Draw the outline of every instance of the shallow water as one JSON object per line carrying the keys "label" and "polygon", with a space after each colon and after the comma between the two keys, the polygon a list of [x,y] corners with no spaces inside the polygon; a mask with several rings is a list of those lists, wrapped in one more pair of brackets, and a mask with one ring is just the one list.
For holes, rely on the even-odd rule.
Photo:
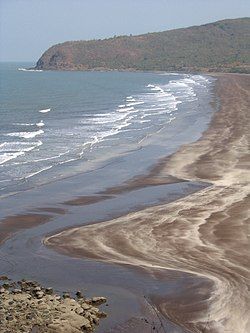
{"label": "shallow water", "polygon": [[[14,279],[27,278],[36,280],[48,286],[52,286],[58,292],[66,291],[73,292],[80,289],[88,296],[99,295],[107,297],[109,306],[102,309],[108,313],[108,319],[102,320],[97,332],[102,333],[114,326],[120,324],[133,317],[147,318],[153,326],[159,327],[158,332],[164,332],[157,317],[152,316],[152,310],[149,304],[150,295],[170,295],[178,289],[179,291],[194,283],[193,277],[188,274],[176,273],[171,272],[171,277],[166,277],[159,279],[143,271],[135,271],[129,268],[110,264],[101,263],[94,260],[71,258],[44,247],[42,240],[48,234],[57,232],[65,227],[81,225],[110,219],[144,207],[174,200],[182,196],[204,188],[204,184],[186,182],[182,183],[149,187],[118,195],[112,198],[92,204],[78,207],[64,204],[52,205],[47,203],[46,208],[40,210],[40,214],[51,216],[50,222],[21,232],[7,240],[0,248],[0,275],[4,274]],[[29,206],[22,210],[29,214],[38,213],[38,198],[34,195],[28,199]],[[185,331],[161,317],[165,329],[171,329],[171,332],[184,333]],[[61,214],[48,211],[48,207],[65,209]],[[20,196],[17,202],[22,203],[21,194],[5,199],[12,200]],[[45,193],[40,193],[41,197],[46,197]],[[10,211],[18,211],[18,206]],[[50,196],[57,194],[51,191]],[[197,287],[201,282],[197,280]],[[42,187],[39,192],[44,192]],[[29,193],[25,192],[24,197]],[[20,206],[24,208],[25,204]]]}

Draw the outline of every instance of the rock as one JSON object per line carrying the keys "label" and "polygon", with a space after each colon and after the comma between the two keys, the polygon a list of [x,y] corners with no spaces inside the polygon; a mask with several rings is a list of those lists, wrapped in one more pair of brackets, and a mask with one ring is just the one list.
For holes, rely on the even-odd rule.
{"label": "rock", "polygon": [[26,319],[30,320],[35,317],[30,314],[27,314],[26,317]]}
{"label": "rock", "polygon": [[85,303],[87,304],[91,304],[92,302],[92,300],[87,298],[86,300],[85,298]]}
{"label": "rock", "polygon": [[49,295],[52,295],[53,293],[53,289],[49,287],[45,289],[45,293]]}
{"label": "rock", "polygon": [[10,281],[10,280],[7,276],[3,275],[1,275],[0,278],[0,280],[5,281]]}
{"label": "rock", "polygon": [[91,307],[89,310],[89,312],[95,315],[95,314],[99,312],[99,309],[95,307]]}
{"label": "rock", "polygon": [[107,313],[101,311],[97,313],[97,316],[100,318],[106,318],[107,317]]}
{"label": "rock", "polygon": [[[90,333],[94,331],[95,327],[99,323],[99,319],[106,316],[100,312],[98,308],[91,304],[103,303],[106,299],[101,297],[95,297],[89,300],[89,304],[86,303],[80,291],[76,293],[76,298],[71,297],[70,294],[65,292],[62,297],[53,293],[53,288],[44,288],[37,283],[32,281],[27,281],[21,280],[11,286],[9,290],[0,285],[0,332],[7,333],[12,333],[16,332],[25,333],[33,333],[37,332],[46,333],[74,333],[81,332]],[[15,287],[20,285],[20,289]],[[32,328],[37,327],[36,331]]]}
{"label": "rock", "polygon": [[30,280],[25,280],[27,281],[24,281],[27,285],[34,286],[34,282]]}
{"label": "rock", "polygon": [[100,305],[107,302],[107,299],[104,297],[93,297],[93,298],[89,300],[89,304],[98,305]]}
{"label": "rock", "polygon": [[26,283],[26,285],[31,287],[35,287],[34,288],[40,285],[35,281],[28,280],[24,282]]}
{"label": "rock", "polygon": [[89,304],[85,303],[81,304],[81,305],[84,310],[87,310],[91,308],[91,306]]}
{"label": "rock", "polygon": [[81,325],[81,329],[85,332],[86,330],[87,332],[92,331],[92,327],[89,321],[90,320],[85,319],[85,320],[82,326]]}
{"label": "rock", "polygon": [[35,294],[38,299],[41,299],[44,295],[45,294],[41,291],[37,291],[36,294]]}
{"label": "rock", "polygon": [[92,316],[93,323],[96,325],[99,325],[99,318],[96,316]]}
{"label": "rock", "polygon": [[77,298],[83,298],[83,296],[81,292],[82,291],[77,291],[76,294]]}
{"label": "rock", "polygon": [[82,315],[84,312],[85,311],[81,308],[77,308],[76,310],[75,308],[75,313],[76,313],[80,315]]}
{"label": "rock", "polygon": [[20,289],[15,289],[12,291],[14,294],[18,294],[22,293],[22,290]]}

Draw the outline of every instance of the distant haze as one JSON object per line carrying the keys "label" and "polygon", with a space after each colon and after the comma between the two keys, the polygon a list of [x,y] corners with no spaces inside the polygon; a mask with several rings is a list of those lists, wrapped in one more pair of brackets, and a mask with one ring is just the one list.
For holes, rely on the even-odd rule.
{"label": "distant haze", "polygon": [[54,44],[70,40],[98,39],[118,35],[139,34],[203,24],[227,18],[233,18],[250,16],[250,1],[245,0],[123,0],[27,0],[0,0],[0,61],[36,61],[46,49]]}

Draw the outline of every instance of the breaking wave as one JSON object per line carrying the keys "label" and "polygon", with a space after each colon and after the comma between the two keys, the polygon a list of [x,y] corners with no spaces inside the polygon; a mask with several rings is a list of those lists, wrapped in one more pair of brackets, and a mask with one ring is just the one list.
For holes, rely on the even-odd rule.
{"label": "breaking wave", "polygon": [[37,130],[39,131],[27,132],[21,132],[7,133],[6,136],[15,137],[23,138],[28,139],[36,137],[38,135],[40,135],[44,133],[44,131],[42,130]]}

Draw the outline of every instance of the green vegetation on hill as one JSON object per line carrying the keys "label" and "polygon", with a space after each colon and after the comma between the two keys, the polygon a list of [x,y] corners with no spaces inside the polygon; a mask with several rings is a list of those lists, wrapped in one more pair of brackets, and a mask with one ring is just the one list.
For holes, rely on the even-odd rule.
{"label": "green vegetation on hill", "polygon": [[48,49],[37,62],[36,69],[55,70],[128,70],[171,71],[212,71],[241,72],[250,73],[250,18],[240,18],[242,19],[225,20],[199,26],[146,34],[135,36],[120,36],[102,40],[80,41],[71,41],[55,45]]}

